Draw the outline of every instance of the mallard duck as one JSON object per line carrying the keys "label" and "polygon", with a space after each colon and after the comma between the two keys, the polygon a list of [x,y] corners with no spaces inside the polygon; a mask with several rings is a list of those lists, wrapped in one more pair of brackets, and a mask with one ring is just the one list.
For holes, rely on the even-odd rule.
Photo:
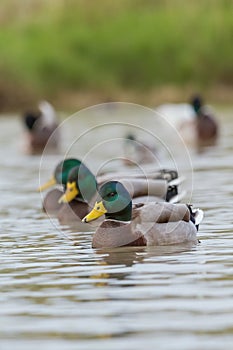
{"label": "mallard duck", "polygon": [[200,147],[205,146],[209,146],[214,145],[217,139],[219,131],[219,127],[217,122],[210,109],[203,105],[202,97],[196,95],[192,98],[189,103],[168,104],[162,105],[156,108],[156,111],[160,114],[165,117],[169,124],[174,126],[185,141],[187,145]]}
{"label": "mallard duck", "polygon": [[156,162],[156,155],[157,151],[155,146],[156,145],[147,143],[138,139],[131,133],[126,136],[123,146],[124,150],[124,157],[123,161],[124,165],[129,166],[134,166],[138,164],[151,164]]}
{"label": "mallard duck", "polygon": [[51,104],[46,101],[41,101],[38,106],[38,111],[28,111],[24,113],[23,120],[26,131],[25,136],[24,152],[31,154],[35,154],[43,152],[46,145],[48,145],[49,149],[57,149],[59,144],[59,135],[58,131],[54,132],[58,126],[56,115],[55,111]]}
{"label": "mallard duck", "polygon": [[92,211],[82,219],[83,223],[89,223],[105,214],[105,219],[97,229],[93,236],[92,244],[94,248],[129,246],[166,245],[180,244],[189,242],[198,243],[197,234],[198,226],[203,216],[202,210],[194,210],[189,206],[182,204],[161,203],[151,202],[147,204],[141,203],[132,206],[132,199],[129,193],[120,181],[111,181],[104,184],[99,190],[99,196]]}
{"label": "mallard duck", "polygon": [[[80,160],[73,158],[68,158],[58,164],[55,169],[54,174],[50,180],[39,188],[38,191],[43,191],[55,185],[62,185],[67,194],[66,196],[67,202],[58,200],[64,195],[64,191],[58,189],[54,189],[47,193],[43,202],[43,210],[49,214],[57,215],[61,222],[77,220],[77,214],[81,219],[85,216],[89,209],[87,202],[96,194],[97,186],[95,177],[85,165]],[[73,184],[72,178],[77,179],[77,183]]]}
{"label": "mallard duck", "polygon": [[196,118],[196,133],[198,146],[207,146],[214,145],[217,139],[218,133],[218,125],[214,117],[211,113],[207,108],[203,106],[202,98],[199,96],[195,96],[192,100],[192,105],[195,112]]}

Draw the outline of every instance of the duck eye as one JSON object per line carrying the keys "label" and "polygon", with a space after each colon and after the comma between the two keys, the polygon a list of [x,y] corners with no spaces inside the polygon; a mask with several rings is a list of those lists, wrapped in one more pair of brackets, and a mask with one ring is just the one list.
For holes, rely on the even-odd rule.
{"label": "duck eye", "polygon": [[116,193],[114,192],[112,192],[108,194],[108,197],[114,197]]}

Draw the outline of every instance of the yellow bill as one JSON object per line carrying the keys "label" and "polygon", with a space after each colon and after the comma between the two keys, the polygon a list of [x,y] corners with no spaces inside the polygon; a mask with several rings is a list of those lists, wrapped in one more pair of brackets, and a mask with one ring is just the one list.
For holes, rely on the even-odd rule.
{"label": "yellow bill", "polygon": [[78,189],[77,188],[76,182],[71,182],[73,183],[68,182],[67,185],[66,191],[62,197],[60,198],[58,202],[61,203],[68,203],[72,201],[79,193]]}
{"label": "yellow bill", "polygon": [[44,184],[40,186],[37,190],[39,192],[41,192],[55,185],[56,185],[56,181],[55,177],[52,177],[51,179]]}
{"label": "yellow bill", "polygon": [[82,219],[82,223],[83,222],[87,223],[97,219],[98,218],[106,213],[107,211],[104,206],[102,201],[98,202],[96,202],[94,207],[91,212]]}

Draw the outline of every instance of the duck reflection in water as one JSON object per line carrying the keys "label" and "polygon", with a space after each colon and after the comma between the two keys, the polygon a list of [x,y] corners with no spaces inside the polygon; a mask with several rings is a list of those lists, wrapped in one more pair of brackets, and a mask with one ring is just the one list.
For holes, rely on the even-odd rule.
{"label": "duck reflection in water", "polygon": [[98,249],[94,252],[101,256],[102,261],[104,261],[106,265],[116,265],[128,267],[132,266],[137,263],[147,262],[147,259],[175,255],[181,253],[190,251],[197,248],[195,244],[189,243],[182,244],[177,246],[164,246],[136,247],[123,247],[103,249]]}
{"label": "duck reflection in water", "polygon": [[[109,249],[97,249],[95,252],[99,260],[99,255],[101,260],[98,263],[99,267],[101,267],[101,271],[91,275],[91,278],[96,280],[95,286],[101,287],[111,285],[114,279],[120,281],[124,281],[122,284],[122,287],[131,287],[135,285],[135,281],[128,278],[132,273],[132,268],[135,264],[160,263],[164,263],[164,257],[169,257],[169,261],[171,264],[171,256],[174,256],[174,261],[178,260],[177,259],[176,255],[183,253],[191,251],[197,248],[196,246],[190,243],[177,246],[155,247],[125,247]],[[127,284],[126,282],[123,280],[127,280]]]}

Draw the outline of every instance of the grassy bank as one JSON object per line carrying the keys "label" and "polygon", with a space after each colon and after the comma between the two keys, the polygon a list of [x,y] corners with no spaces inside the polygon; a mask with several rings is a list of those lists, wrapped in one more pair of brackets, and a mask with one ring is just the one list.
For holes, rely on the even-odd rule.
{"label": "grassy bank", "polygon": [[232,2],[227,0],[197,0],[193,2],[178,0],[169,1],[161,0],[120,0],[116,1],[108,0],[56,0],[30,0],[26,1],[2,0],[3,5],[0,14],[0,50],[1,54],[0,73],[0,95],[3,105],[6,98],[9,105],[28,100],[32,101],[43,96],[53,99],[77,91],[102,96],[101,99],[112,99],[122,91],[129,91],[136,96],[143,95],[165,86],[176,86],[178,90],[187,88],[210,91],[221,85],[225,89],[233,85],[233,71],[232,34],[233,30],[232,13]]}

